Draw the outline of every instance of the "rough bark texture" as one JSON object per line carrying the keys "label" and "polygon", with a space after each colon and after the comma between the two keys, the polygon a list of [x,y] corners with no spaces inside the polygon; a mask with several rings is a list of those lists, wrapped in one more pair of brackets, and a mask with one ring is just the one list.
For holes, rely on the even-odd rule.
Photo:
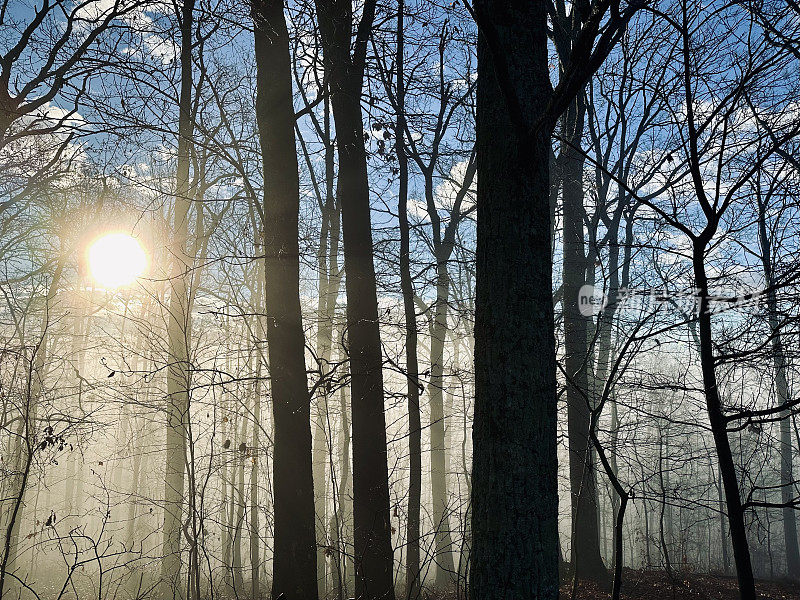
{"label": "rough bark texture", "polygon": [[293,600],[312,600],[317,598],[315,525],[310,418],[310,397],[307,385],[299,287],[299,176],[294,134],[294,115],[288,33],[281,0],[255,0],[252,5],[253,10],[257,72],[257,94],[256,109],[264,172],[264,203],[265,301],[266,325],[275,429],[274,444],[274,552],[272,597]]}
{"label": "rough bark texture", "polygon": [[350,52],[353,19],[351,0],[315,0],[326,68],[328,76],[338,145],[339,167],[339,189],[341,196],[347,307],[347,335],[350,353],[352,424],[353,430],[353,482],[354,544],[357,598],[394,598],[386,435],[384,405],[381,349],[370,215],[370,198],[360,99],[363,81],[367,36],[374,19],[375,1],[367,1],[363,8],[353,56]]}
{"label": "rough bark texture", "polygon": [[547,55],[546,4],[538,0],[482,0],[475,5],[491,26],[504,56],[492,56],[484,34],[479,38],[477,108],[478,207],[475,348],[476,395],[473,432],[472,535],[471,591],[473,599],[554,599],[558,597],[557,467],[556,452],[556,378],[550,245],[549,190],[550,131],[543,131],[527,140],[512,116],[495,72],[495,61],[504,60],[524,117],[531,124],[550,95]]}

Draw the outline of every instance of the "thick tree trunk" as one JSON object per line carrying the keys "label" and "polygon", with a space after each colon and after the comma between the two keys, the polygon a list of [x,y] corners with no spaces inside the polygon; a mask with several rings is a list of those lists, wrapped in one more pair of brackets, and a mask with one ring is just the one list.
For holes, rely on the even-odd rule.
{"label": "thick tree trunk", "polygon": [[354,544],[357,598],[393,599],[393,554],[391,540],[386,435],[383,389],[382,362],[370,213],[370,196],[360,99],[363,81],[366,35],[374,20],[375,1],[367,1],[364,6],[354,56],[350,55],[353,16],[351,0],[315,0],[338,142],[339,170],[339,190],[341,198],[347,304],[347,332],[350,352],[353,458]]}
{"label": "thick tree trunk", "polygon": [[733,551],[741,600],[752,600],[756,599],[753,573],[742,504],[737,476],[727,431],[727,423],[723,412],[717,384],[713,351],[713,343],[708,295],[708,280],[705,269],[705,236],[695,240],[693,255],[693,264],[696,292],[700,302],[698,319],[702,375],[707,411],[716,449],[725,496]]}
{"label": "thick tree trunk", "polygon": [[294,134],[294,115],[288,32],[281,0],[253,0],[253,10],[257,72],[257,96],[256,109],[264,172],[264,202],[265,300],[268,350],[275,429],[274,446],[274,502],[275,534],[272,596],[291,600],[312,600],[317,598],[316,569],[316,552],[310,418],[310,397],[306,379],[305,346],[299,291],[299,176]]}
{"label": "thick tree trunk", "polygon": [[552,291],[551,230],[549,214],[549,175],[550,131],[539,131],[528,138],[513,117],[495,71],[494,61],[504,61],[523,118],[532,124],[549,98],[550,88],[547,49],[546,3],[523,0],[481,0],[475,6],[488,21],[504,55],[493,57],[484,34],[478,39],[477,136],[478,189],[475,354],[475,406],[473,438],[471,593],[475,600],[502,598],[507,600],[558,599],[557,461],[556,454],[556,375]]}
{"label": "thick tree trunk", "polygon": [[398,215],[400,235],[399,263],[404,310],[406,345],[406,366],[409,460],[409,492],[406,537],[407,546],[405,571],[406,597],[410,600],[415,600],[420,594],[420,516],[422,481],[421,464],[421,428],[419,374],[417,346],[418,332],[414,299],[415,294],[410,267],[410,231],[408,217],[408,185],[409,173],[404,134],[405,128],[404,34],[404,0],[399,0],[397,28],[397,78],[396,89],[397,105],[396,150],[399,174],[398,203]]}

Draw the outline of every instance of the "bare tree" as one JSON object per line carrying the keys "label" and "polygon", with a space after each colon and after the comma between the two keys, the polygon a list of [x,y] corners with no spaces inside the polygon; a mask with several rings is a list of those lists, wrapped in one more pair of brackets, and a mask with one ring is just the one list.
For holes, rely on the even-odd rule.
{"label": "bare tree", "polygon": [[253,3],[256,43],[257,79],[257,114],[264,172],[264,225],[266,330],[270,365],[275,430],[274,473],[275,545],[273,598],[305,599],[317,597],[316,572],[316,552],[310,421],[310,397],[307,385],[304,352],[305,345],[299,293],[299,252],[298,229],[299,207],[299,178],[294,133],[295,123],[288,35],[282,0]]}
{"label": "bare tree", "polygon": [[350,50],[354,20],[352,3],[348,0],[316,0],[316,8],[336,130],[339,163],[338,182],[341,199],[347,301],[347,335],[350,358],[353,441],[353,476],[355,535],[356,596],[393,599],[394,595],[393,578],[393,555],[391,546],[386,434],[383,400],[382,361],[370,217],[370,196],[360,103],[364,75],[368,37],[375,17],[376,1],[367,0],[357,24],[354,51]]}

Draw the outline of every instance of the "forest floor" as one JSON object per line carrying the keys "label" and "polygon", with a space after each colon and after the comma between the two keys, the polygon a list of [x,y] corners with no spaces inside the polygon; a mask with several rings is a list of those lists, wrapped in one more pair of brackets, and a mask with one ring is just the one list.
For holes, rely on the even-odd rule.
{"label": "forest floor", "polygon": [[[623,600],[738,600],[739,596],[736,578],[720,575],[678,572],[671,580],[664,571],[642,570],[630,570],[626,569],[624,573],[622,592],[621,596]],[[800,600],[800,585],[788,582],[757,580],[756,587],[758,598],[773,600]],[[608,600],[609,591],[589,582],[581,582],[575,600]],[[568,583],[561,587],[561,600],[568,600],[572,599],[572,584]]]}

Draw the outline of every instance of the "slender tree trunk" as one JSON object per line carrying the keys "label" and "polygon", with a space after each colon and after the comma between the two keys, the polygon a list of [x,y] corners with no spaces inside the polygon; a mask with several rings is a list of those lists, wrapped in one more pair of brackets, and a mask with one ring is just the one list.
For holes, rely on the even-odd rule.
{"label": "slender tree trunk", "polygon": [[257,98],[256,109],[264,172],[264,202],[265,300],[268,349],[275,428],[274,449],[274,502],[275,534],[272,596],[292,600],[314,600],[318,593],[316,581],[316,551],[312,462],[312,439],[310,427],[310,397],[306,381],[305,346],[299,291],[299,176],[294,131],[295,118],[293,106],[289,37],[281,0],[253,0],[257,73]]}
{"label": "slender tree trunk", "polygon": [[181,557],[182,517],[183,513],[186,445],[186,431],[189,409],[189,339],[191,327],[191,309],[189,305],[188,274],[191,264],[187,252],[188,224],[190,201],[190,150],[193,131],[191,108],[193,89],[192,60],[192,42],[194,0],[186,0],[180,9],[181,70],[177,164],[173,222],[172,272],[170,278],[170,294],[167,332],[169,347],[167,378],[166,472],[165,479],[163,541],[161,568],[161,595],[166,598],[182,598]]}
{"label": "slender tree trunk", "polygon": [[360,99],[362,90],[367,36],[374,20],[375,0],[367,0],[363,8],[353,57],[350,52],[353,17],[351,0],[315,0],[337,136],[339,161],[339,189],[341,198],[347,304],[347,332],[350,349],[351,395],[353,438],[354,542],[356,577],[356,597],[393,600],[393,554],[391,541],[386,434],[383,391],[382,361],[370,213],[370,196]]}
{"label": "slender tree trunk", "polygon": [[[612,219],[612,229],[609,238],[610,243],[609,250],[609,288],[608,307],[603,317],[604,321],[604,328],[601,335],[598,363],[602,373],[601,382],[605,380],[611,363],[612,337],[612,331],[616,315],[620,289],[628,289],[630,282],[630,266],[633,241],[633,231],[634,215],[621,210],[618,216]],[[610,413],[611,418],[610,429],[611,435],[609,461],[614,477],[618,477],[617,451],[619,442],[619,431],[620,423],[617,402],[613,392],[608,399],[611,405]],[[621,269],[619,263],[619,248],[617,244],[620,219],[624,214],[626,219],[623,259]],[[620,508],[620,499],[616,493],[612,498],[612,511],[616,518]],[[624,192],[620,191],[618,202],[622,203],[624,199]],[[649,569],[649,540],[648,543],[647,565]]]}
{"label": "slender tree trunk", "polygon": [[433,507],[434,541],[434,554],[436,566],[435,584],[438,589],[443,590],[451,586],[455,576],[455,567],[452,553],[453,547],[449,522],[446,462],[444,394],[444,347],[447,334],[447,311],[450,283],[449,275],[445,258],[437,256],[436,295],[434,314],[434,319],[431,329],[430,359],[431,363],[431,379],[428,387],[430,394],[430,447],[431,465],[430,470]]}
{"label": "slender tree trunk", "polygon": [[718,458],[719,465],[725,496],[731,537],[741,600],[755,600],[756,596],[751,560],[737,475],[727,432],[727,423],[723,412],[717,384],[714,362],[712,334],[708,295],[708,280],[705,269],[705,237],[701,236],[694,243],[693,264],[696,290],[700,302],[698,319],[699,331],[701,364],[706,405]]}
{"label": "slender tree trunk", "polygon": [[[790,402],[790,392],[786,373],[787,369],[786,358],[780,333],[777,301],[774,284],[771,241],[767,231],[765,204],[759,197],[758,208],[758,220],[762,262],[767,288],[767,303],[769,324],[772,336],[772,354],[778,405]],[[800,549],[798,545],[797,525],[794,507],[790,506],[793,496],[794,483],[793,470],[793,446],[791,436],[791,413],[788,409],[781,414],[780,429],[781,491],[782,501],[785,505],[782,511],[784,542],[786,553],[786,572],[788,577],[794,579],[800,578]]]}
{"label": "slender tree trunk", "polygon": [[343,597],[349,597],[355,586],[355,569],[352,552],[353,542],[352,516],[353,512],[352,499],[352,479],[350,466],[351,438],[351,425],[349,415],[350,410],[348,403],[347,388],[343,385],[340,392],[341,429],[343,433],[340,452],[341,472],[338,494],[340,510],[340,537],[337,549],[341,554],[338,558],[342,564],[343,578]]}
{"label": "slender tree trunk", "polygon": [[237,441],[241,440],[238,446],[237,456],[238,468],[237,487],[234,495],[236,506],[236,515],[235,520],[232,564],[234,592],[237,596],[243,589],[242,533],[244,526],[246,500],[245,493],[245,463],[247,454],[246,445],[247,434],[246,430],[247,420],[243,417],[241,427]]}
{"label": "slender tree trunk", "polygon": [[405,321],[406,366],[409,460],[409,492],[406,537],[407,542],[405,579],[406,585],[406,597],[410,600],[415,600],[420,594],[420,515],[422,482],[421,463],[421,419],[419,402],[420,394],[417,346],[418,332],[414,299],[415,294],[410,267],[410,230],[408,218],[408,188],[409,172],[404,133],[405,129],[404,20],[405,0],[399,0],[397,22],[396,93],[397,103],[396,148],[399,176],[398,201],[398,215],[400,235],[399,262]]}
{"label": "slender tree trunk", "polygon": [[[250,497],[249,517],[250,539],[249,549],[251,572],[251,587],[250,592],[251,600],[260,600],[261,596],[260,575],[261,568],[259,511],[263,508],[259,502],[259,489],[258,485],[259,471],[259,461],[262,455],[260,445],[262,383],[263,363],[263,357],[260,349],[255,352],[254,358],[256,362],[253,395],[253,427],[249,491]],[[263,314],[263,273],[264,261],[259,261],[255,274],[256,281],[254,283],[255,291],[254,304],[256,315]],[[260,316],[256,316],[254,320],[254,330],[259,338],[263,338],[263,326]]]}
{"label": "slender tree trunk", "polygon": [[[795,580],[800,579],[800,548],[798,548],[798,535],[796,515],[796,509],[791,504],[794,497],[795,481],[793,473],[793,446],[790,427],[791,412],[788,410],[781,413],[780,430],[781,490],[781,498],[784,505],[782,512],[782,519],[784,542],[786,553],[786,573],[789,578]],[[772,293],[773,298],[767,300],[770,304],[770,325],[773,330],[773,359],[776,372],[776,385],[779,403],[784,404],[791,400],[786,373],[786,360],[781,338],[777,331],[779,325],[775,316],[777,309],[777,304]]]}
{"label": "slender tree trunk", "polygon": [[522,118],[532,124],[549,97],[546,3],[523,0],[482,0],[475,5],[490,24],[504,56],[493,56],[485,35],[479,36],[476,133],[478,194],[475,350],[475,404],[473,437],[471,594],[474,600],[487,600],[502,596],[505,600],[558,599],[558,563],[556,423],[556,375],[552,291],[549,158],[551,131],[536,131],[528,139],[515,120],[495,69],[495,60],[506,62]]}
{"label": "slender tree trunk", "polygon": [[[78,410],[83,410],[83,401],[86,349],[91,318],[84,298],[80,298],[76,310],[74,328],[74,340],[72,348],[75,358],[75,374],[78,381],[77,400]],[[69,453],[66,464],[64,507],[62,519],[70,517],[76,505],[79,505],[81,501],[80,497],[76,497],[76,482],[82,478],[82,463],[79,464],[76,449]]]}
{"label": "slender tree trunk", "polygon": [[[317,555],[317,575],[318,593],[321,598],[327,591],[326,578],[326,549],[328,545],[328,538],[326,530],[327,506],[326,481],[327,453],[326,425],[327,419],[327,396],[328,384],[324,382],[318,388],[318,392],[314,407],[313,424],[313,447],[312,452],[313,462],[314,499],[316,523]],[[320,237],[319,278],[319,298],[317,316],[318,321],[317,340],[317,357],[320,377],[323,381],[328,375],[331,345],[331,326],[327,309],[329,292],[327,265],[327,241],[330,217],[326,213],[323,217],[322,233]]]}
{"label": "slender tree trunk", "polygon": [[612,600],[619,600],[621,592],[623,566],[622,562],[623,556],[623,530],[625,513],[628,501],[628,494],[622,496],[619,508],[615,514],[615,523],[613,539],[614,543],[614,572],[612,592]]}
{"label": "slender tree trunk", "polygon": [[668,504],[667,495],[667,483],[665,483],[664,450],[664,436],[660,425],[657,425],[658,437],[658,473],[661,495],[661,500],[659,508],[659,542],[661,549],[664,562],[664,568],[667,574],[671,578],[674,576],[672,567],[671,556],[671,549],[668,540],[670,536],[666,533],[669,526],[669,518],[666,518]]}
{"label": "slender tree trunk", "polygon": [[597,504],[597,487],[589,434],[591,402],[588,371],[590,359],[588,338],[590,317],[581,313],[579,293],[586,280],[587,258],[585,253],[584,230],[583,154],[579,150],[583,136],[585,104],[582,93],[570,106],[562,119],[564,136],[571,144],[562,144],[562,153],[563,245],[563,294],[566,386],[570,481],[572,516],[572,566],[579,578],[607,580],[608,575],[600,555]]}
{"label": "slender tree trunk", "polygon": [[317,359],[321,383],[318,387],[315,410],[313,448],[316,522],[317,526],[317,577],[320,597],[327,592],[326,571],[326,558],[330,541],[326,532],[327,514],[326,473],[328,460],[329,441],[326,434],[329,417],[328,409],[331,386],[330,382],[333,332],[336,304],[341,282],[341,271],[339,267],[340,210],[334,191],[334,147],[331,134],[329,99],[325,99],[323,133],[325,145],[326,193],[323,206],[318,259],[318,276],[319,294],[317,310]]}
{"label": "slender tree trunk", "polygon": [[[259,506],[258,469],[258,463],[260,455],[260,439],[259,435],[261,415],[261,387],[262,365],[260,354],[256,352],[256,379],[254,387],[254,405],[253,416],[254,422],[252,442],[252,461],[250,469],[250,481],[249,485],[250,491],[250,524],[250,540],[249,551],[251,570],[251,588],[250,595],[252,600],[260,600],[260,585],[259,570],[261,566],[260,551],[259,511],[263,507]],[[260,301],[255,306],[260,306]]]}
{"label": "slender tree trunk", "polygon": [[[63,259],[58,261],[44,299],[44,311],[39,339],[33,348],[26,371],[26,390],[19,410],[17,431],[9,442],[10,449],[11,487],[0,502],[0,506],[3,510],[3,525],[5,532],[2,554],[0,561],[0,598],[4,597],[4,593],[10,596],[18,596],[22,590],[16,579],[11,579],[11,586],[6,576],[18,557],[18,550],[20,527],[25,509],[25,497],[33,465],[37,428],[36,424],[38,407],[48,370],[48,344],[51,321],[50,314],[54,306],[65,263]],[[20,339],[22,347],[26,346],[25,341]]]}
{"label": "slender tree trunk", "polygon": [[[140,434],[133,442],[133,453],[131,481],[129,486],[126,543],[126,547],[132,556],[133,561],[138,553],[134,550],[137,540],[136,541],[138,509],[138,501],[141,472],[143,447]],[[134,569],[126,576],[125,585],[129,594],[134,595],[140,580],[139,574],[138,570]],[[138,555],[142,555],[141,541]],[[136,424],[136,420],[134,416],[134,425]]]}
{"label": "slender tree trunk", "polygon": [[[230,494],[229,477],[235,478],[235,472],[230,469],[230,458],[231,452],[228,448],[222,451],[222,464],[220,478],[220,528],[222,572],[222,588],[227,592],[230,585],[231,546],[232,546],[230,507],[233,505],[229,502]],[[226,445],[231,438],[230,430],[234,430],[229,418],[224,418],[221,435]],[[223,398],[223,411],[230,415]],[[230,357],[226,361],[230,373]]]}
{"label": "slender tree trunk", "polygon": [[326,571],[326,550],[329,541],[326,528],[327,512],[327,496],[326,492],[327,482],[326,474],[327,452],[327,443],[325,431],[324,389],[317,399],[313,417],[313,439],[312,443],[313,471],[316,535],[316,578],[319,596],[323,597],[327,592]]}

